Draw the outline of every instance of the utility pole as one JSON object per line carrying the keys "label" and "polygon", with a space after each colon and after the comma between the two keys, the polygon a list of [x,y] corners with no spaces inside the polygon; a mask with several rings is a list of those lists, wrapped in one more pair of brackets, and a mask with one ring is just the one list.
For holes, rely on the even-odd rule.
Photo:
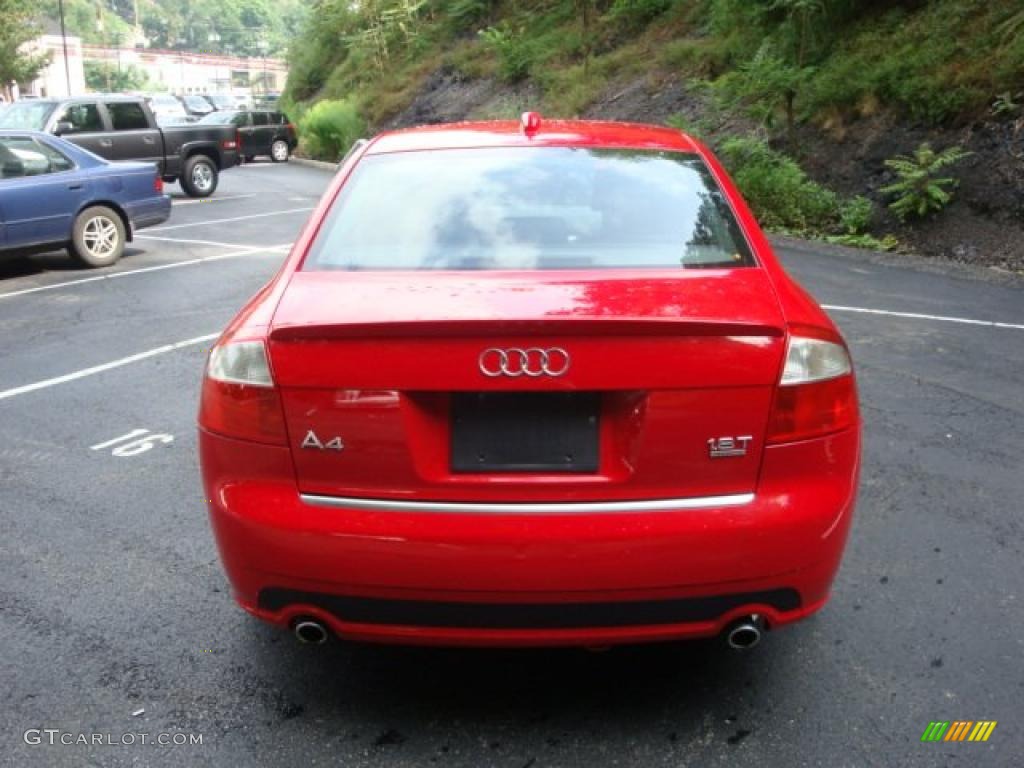
{"label": "utility pole", "polygon": [[71,97],[70,67],[69,65],[67,40],[65,26],[64,5],[63,0],[58,0],[59,16],[63,50],[64,64],[65,69],[67,97]]}
{"label": "utility pole", "polygon": [[269,92],[267,62],[267,55],[269,51],[270,44],[268,40],[261,35],[258,40],[257,45],[258,49],[261,54],[263,60],[262,87],[262,97],[264,100]]}

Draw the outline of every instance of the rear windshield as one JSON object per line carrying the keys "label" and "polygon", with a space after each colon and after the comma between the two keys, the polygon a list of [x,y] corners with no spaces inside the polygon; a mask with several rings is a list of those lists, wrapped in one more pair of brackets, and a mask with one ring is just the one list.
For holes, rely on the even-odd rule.
{"label": "rear windshield", "polygon": [[306,259],[303,269],[378,270],[494,270],[624,268],[698,268],[752,266],[754,261],[729,206],[703,161],[694,154],[643,150],[541,147],[527,148],[458,149],[368,156],[360,161],[326,217]]}

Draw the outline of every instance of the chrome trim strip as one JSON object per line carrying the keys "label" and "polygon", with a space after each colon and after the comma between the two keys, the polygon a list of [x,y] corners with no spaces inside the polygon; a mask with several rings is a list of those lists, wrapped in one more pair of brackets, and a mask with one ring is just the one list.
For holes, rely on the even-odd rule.
{"label": "chrome trim strip", "polygon": [[754,499],[754,493],[728,495],[627,501],[592,502],[496,503],[414,501],[341,497],[310,494],[300,494],[300,499],[305,503],[315,506],[374,511],[472,514],[521,514],[534,515],[628,513],[685,510],[740,506],[751,503]]}

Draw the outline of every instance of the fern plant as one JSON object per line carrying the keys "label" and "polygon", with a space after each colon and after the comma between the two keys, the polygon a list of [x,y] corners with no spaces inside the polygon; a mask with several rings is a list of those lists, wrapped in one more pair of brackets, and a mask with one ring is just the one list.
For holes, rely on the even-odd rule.
{"label": "fern plant", "polygon": [[957,146],[950,147],[940,152],[933,150],[929,143],[925,141],[915,150],[912,156],[902,155],[885,161],[886,166],[896,172],[899,178],[897,182],[882,188],[880,192],[896,196],[889,206],[902,222],[909,217],[922,217],[933,211],[942,210],[952,199],[952,192],[959,183],[955,177],[937,175],[941,170],[957,163],[972,154]]}
{"label": "fern plant", "polygon": [[1001,117],[1011,117],[1016,115],[1020,111],[1021,105],[1017,102],[1024,94],[1022,93],[1014,95],[1011,91],[1005,91],[996,96],[991,106],[990,110],[993,115]]}

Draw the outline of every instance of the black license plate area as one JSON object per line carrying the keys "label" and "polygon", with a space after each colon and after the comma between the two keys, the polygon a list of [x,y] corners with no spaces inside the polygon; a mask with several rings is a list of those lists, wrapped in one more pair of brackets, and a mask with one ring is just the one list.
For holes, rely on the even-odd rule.
{"label": "black license plate area", "polygon": [[451,470],[460,473],[511,472],[547,472],[592,473],[597,471],[599,460],[599,426],[600,394],[587,392],[545,393],[453,393],[451,403]]}

